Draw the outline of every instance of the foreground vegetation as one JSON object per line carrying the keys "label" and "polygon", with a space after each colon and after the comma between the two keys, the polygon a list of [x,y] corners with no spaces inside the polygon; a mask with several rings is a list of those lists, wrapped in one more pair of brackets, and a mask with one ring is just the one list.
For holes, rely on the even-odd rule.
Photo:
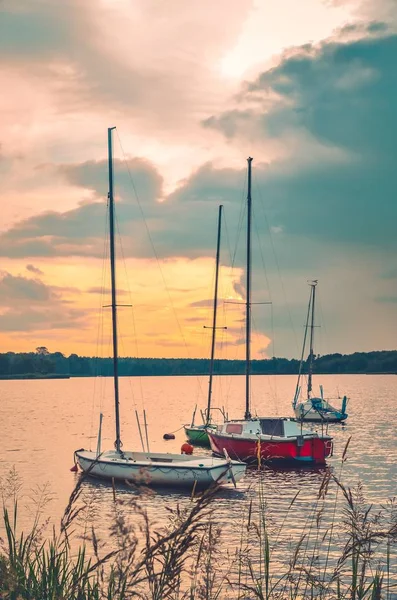
{"label": "foreground vegetation", "polygon": [[[81,357],[72,353],[68,358],[59,352],[50,353],[45,347],[38,347],[34,353],[15,353],[11,352],[0,354],[0,378],[46,377],[69,376],[109,376],[113,374],[113,363],[111,358]],[[326,374],[349,373],[397,373],[397,351],[378,351],[380,352],[356,353],[350,355],[334,354],[317,356],[314,362],[314,372]],[[127,357],[119,359],[119,375],[124,376],[135,376],[204,375],[208,374],[209,359],[155,358],[139,358]],[[252,361],[252,374],[297,374],[299,369],[299,361],[295,359],[275,358]],[[221,375],[231,374],[235,375],[245,373],[245,361],[235,360],[215,360],[215,373]]]}
{"label": "foreground vegetation", "polygon": [[[99,540],[96,526],[105,516],[97,513],[95,499],[84,496],[84,476],[80,477],[62,518],[59,529],[46,540],[40,518],[46,508],[46,493],[36,494],[36,510],[31,531],[27,534],[18,531],[18,482],[14,472],[2,486],[5,538],[2,542],[0,561],[0,596],[2,600],[124,600],[138,598],[157,600],[205,600],[242,599],[275,600],[318,598],[325,600],[391,600],[397,597],[397,571],[395,546],[397,542],[397,504],[392,499],[377,511],[365,502],[361,484],[352,490],[342,484],[340,480],[327,469],[308,518],[304,520],[301,537],[292,545],[285,546],[285,537],[289,536],[289,519],[297,502],[298,493],[292,499],[281,523],[275,521],[266,506],[264,485],[259,484],[249,503],[242,503],[240,544],[228,554],[223,542],[217,516],[215,488],[169,511],[169,520],[160,530],[153,526],[143,505],[142,498],[135,489],[121,498],[114,488],[107,540]],[[323,519],[326,510],[332,514],[324,530]],[[335,491],[332,501],[326,502],[331,488]],[[347,455],[345,450],[341,467]]]}

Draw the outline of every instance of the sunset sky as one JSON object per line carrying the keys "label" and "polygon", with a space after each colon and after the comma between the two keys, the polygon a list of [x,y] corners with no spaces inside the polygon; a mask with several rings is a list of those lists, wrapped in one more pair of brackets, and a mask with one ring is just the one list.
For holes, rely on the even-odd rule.
{"label": "sunset sky", "polygon": [[120,236],[117,243],[119,303],[134,305],[120,309],[121,355],[184,357],[209,356],[210,326],[218,205],[225,205],[220,286],[219,325],[229,327],[219,333],[218,357],[242,358],[245,295],[244,272],[246,157],[253,156],[253,301],[260,303],[254,307],[253,353],[256,358],[273,356],[299,357],[309,291],[307,280],[318,279],[318,353],[396,349],[397,329],[397,0],[5,0],[0,3],[1,226],[0,235],[0,351],[32,351],[38,346],[47,346],[51,352],[110,355],[110,330],[109,295],[109,271],[106,261],[107,127],[118,126],[114,136],[116,210]]}

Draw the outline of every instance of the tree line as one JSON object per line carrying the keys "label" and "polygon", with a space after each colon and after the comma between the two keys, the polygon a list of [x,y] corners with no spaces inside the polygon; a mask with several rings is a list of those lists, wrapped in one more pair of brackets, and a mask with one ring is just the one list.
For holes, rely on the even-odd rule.
{"label": "tree line", "polygon": [[[67,356],[60,352],[50,352],[46,347],[40,346],[35,352],[23,353],[8,352],[0,354],[0,379],[15,378],[109,376],[113,374],[113,358],[104,358],[73,355]],[[324,374],[397,373],[397,351],[388,351],[358,352],[347,355],[337,353],[314,357],[314,372]],[[145,358],[123,357],[119,359],[119,376],[161,376],[184,375],[207,375],[209,370],[209,359],[161,358]],[[299,360],[274,357],[269,359],[253,360],[251,364],[251,374],[297,374],[299,369]],[[217,359],[215,363],[215,374],[224,375],[239,375],[245,373],[245,361]]]}

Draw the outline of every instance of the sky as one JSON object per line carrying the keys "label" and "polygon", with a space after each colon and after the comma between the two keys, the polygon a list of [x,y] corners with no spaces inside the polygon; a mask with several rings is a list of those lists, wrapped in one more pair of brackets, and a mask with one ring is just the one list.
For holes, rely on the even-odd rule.
{"label": "sky", "polygon": [[114,147],[119,303],[119,323],[122,356],[206,357],[209,353],[211,319],[218,206],[223,204],[219,313],[218,358],[244,357],[245,243],[247,156],[253,156],[253,357],[299,357],[310,289],[307,282],[318,278],[316,352],[320,354],[395,349],[397,337],[397,69],[397,0],[200,0],[64,0],[3,0],[0,6],[0,95],[2,210],[0,225],[0,351],[34,351],[38,345],[67,354],[110,356],[110,303],[107,233],[107,128],[115,125]]}

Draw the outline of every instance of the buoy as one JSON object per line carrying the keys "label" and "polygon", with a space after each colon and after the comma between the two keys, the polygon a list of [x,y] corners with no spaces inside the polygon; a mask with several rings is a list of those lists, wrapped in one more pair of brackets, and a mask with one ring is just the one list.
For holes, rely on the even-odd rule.
{"label": "buoy", "polygon": [[76,464],[69,470],[72,472],[77,472],[78,470],[77,464]]}
{"label": "buoy", "polygon": [[193,446],[187,443],[185,443],[181,446],[181,450],[182,454],[185,454],[189,455],[193,454],[193,450],[194,450]]}
{"label": "buoy", "polygon": [[170,440],[175,439],[175,435],[172,433],[166,433],[163,435],[163,439],[168,440]]}

